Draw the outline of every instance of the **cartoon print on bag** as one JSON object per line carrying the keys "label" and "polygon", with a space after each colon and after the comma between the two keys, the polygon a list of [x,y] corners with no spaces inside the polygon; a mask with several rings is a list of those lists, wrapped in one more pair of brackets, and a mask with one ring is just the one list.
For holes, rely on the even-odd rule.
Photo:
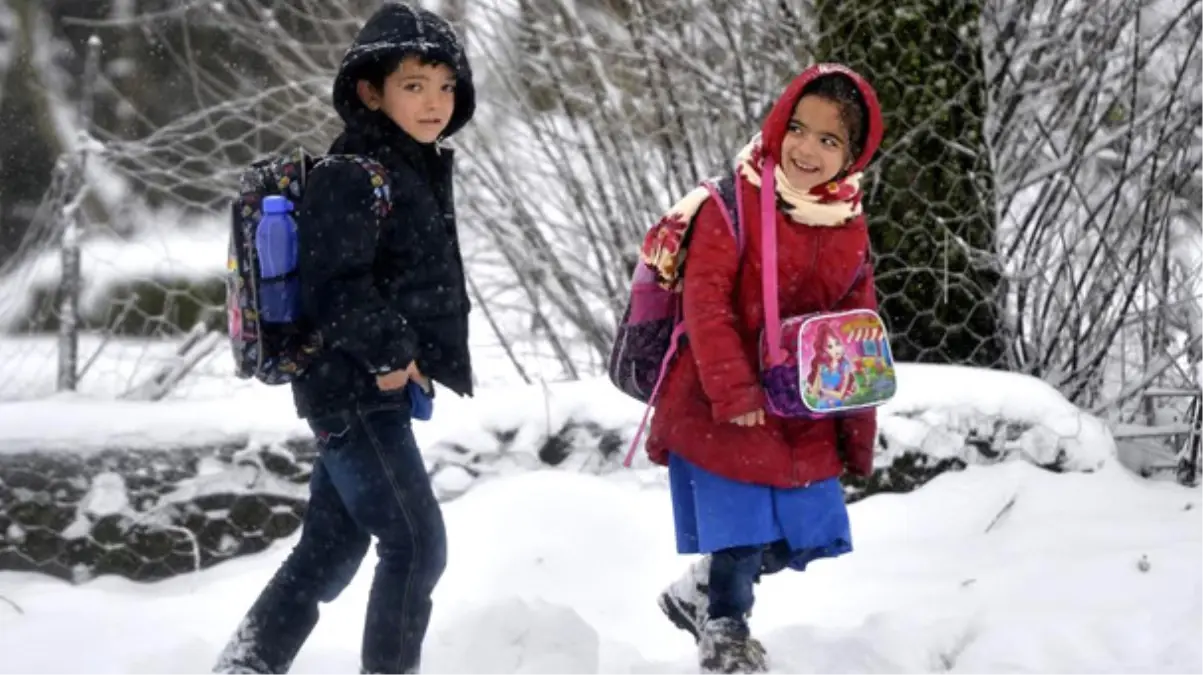
{"label": "cartoon print on bag", "polygon": [[814,344],[815,357],[807,381],[810,395],[818,400],[818,408],[824,409],[840,408],[855,389],[854,366],[847,356],[847,347],[839,335],[827,324],[822,324],[818,330]]}

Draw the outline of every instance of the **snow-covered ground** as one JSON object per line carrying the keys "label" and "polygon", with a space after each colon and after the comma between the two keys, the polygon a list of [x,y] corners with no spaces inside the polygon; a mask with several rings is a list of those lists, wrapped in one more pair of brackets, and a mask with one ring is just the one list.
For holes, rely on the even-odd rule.
{"label": "snow-covered ground", "polygon": [[[899,396],[882,410],[883,464],[902,451],[966,459],[969,469],[946,474],[908,495],[877,495],[852,504],[855,553],[763,581],[752,627],[766,641],[776,672],[1198,672],[1203,670],[1203,506],[1199,490],[1136,478],[1115,462],[1115,446],[1104,423],[1075,409],[1050,387],[1028,376],[953,367],[899,364]],[[567,461],[557,470],[532,470],[534,449],[572,420],[630,437],[643,410],[602,380],[543,386],[487,386],[474,401],[439,396],[434,419],[415,428],[431,462],[452,445],[471,455],[494,455],[485,479],[457,485],[454,471],[439,473],[435,484],[464,495],[445,505],[450,539],[450,564],[439,591],[424,664],[428,672],[694,672],[693,643],[659,616],[653,597],[691,561],[675,555],[664,474],[642,462],[631,472]],[[0,672],[205,672],[245,609],[295,542],[295,535],[258,554],[163,582],[142,585],[105,576],[77,586],[38,575],[0,571]],[[83,452],[116,443],[161,447],[241,436],[271,442],[306,432],[292,410],[287,388],[272,388],[215,377],[183,399],[149,403],[82,395],[0,404],[0,452],[28,450]],[[351,587],[330,606],[293,672],[355,672],[372,557]],[[1005,451],[1001,457],[972,457],[974,435]],[[1055,474],[1033,466],[1053,461],[1069,471]],[[573,455],[596,463],[597,453]]]}
{"label": "snow-covered ground", "polygon": [[[851,506],[855,553],[763,581],[752,623],[771,653],[774,672],[1198,672],[1203,669],[1203,555],[1199,491],[1135,478],[1115,465],[1091,474],[1044,472],[1020,461],[944,475],[911,495],[873,497]],[[451,548],[449,568],[438,591],[423,669],[431,672],[694,672],[693,643],[659,616],[653,595],[690,561],[673,554],[668,495],[659,481],[641,481],[642,471],[603,478],[555,470],[509,476],[483,485],[446,507]],[[225,638],[294,542],[290,538],[259,555],[230,562],[204,572],[147,586],[104,577],[79,587],[30,574],[0,573],[0,620],[0,672],[178,673],[206,671]],[[323,612],[323,619],[296,662],[294,673],[356,672],[362,616],[374,561],[369,556],[352,586]]]}

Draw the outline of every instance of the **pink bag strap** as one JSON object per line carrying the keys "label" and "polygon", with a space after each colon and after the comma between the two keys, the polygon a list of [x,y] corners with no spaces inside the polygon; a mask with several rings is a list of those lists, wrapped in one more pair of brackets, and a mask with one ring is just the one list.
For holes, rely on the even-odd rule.
{"label": "pink bag strap", "polygon": [[669,349],[662,361],[657,378],[640,424],[626,454],[623,464],[624,468],[630,468],[632,461],[649,421],[651,413],[663,384],[671,363],[678,349],[678,344],[685,331],[685,322],[681,319],[674,329],[670,339],[671,340]]}
{"label": "pink bag strap", "polygon": [[775,171],[775,163],[771,157],[766,157],[761,176],[761,221],[762,239],[761,243],[762,273],[762,290],[765,318],[765,332],[770,366],[782,365],[786,360],[786,352],[781,344],[781,332],[779,303]]}
{"label": "pink bag strap", "polygon": [[[716,202],[729,232],[736,241],[737,245],[737,255],[741,257],[745,246],[745,236],[742,226],[737,226],[723,196],[716,185],[710,181],[706,181],[704,184],[712,200]],[[736,183],[736,200],[740,213],[739,223],[743,224],[742,213],[742,208],[738,199],[738,183]]]}
{"label": "pink bag strap", "polygon": [[[777,228],[776,219],[775,164],[771,157],[766,157],[761,178],[762,280],[762,291],[765,310],[765,333],[768,351],[769,365],[778,366],[785,362],[787,354],[781,343],[781,323],[779,305]],[[841,304],[852,292],[863,277],[870,263],[867,250],[866,259],[859,267],[850,285],[834,306]]]}

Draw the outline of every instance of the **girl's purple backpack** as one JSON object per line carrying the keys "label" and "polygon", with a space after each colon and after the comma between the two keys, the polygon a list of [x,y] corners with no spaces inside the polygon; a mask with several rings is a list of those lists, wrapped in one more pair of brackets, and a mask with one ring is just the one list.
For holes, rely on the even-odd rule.
{"label": "girl's purple backpack", "polygon": [[[684,333],[682,310],[683,265],[695,214],[689,214],[684,221],[669,217],[662,219],[649,230],[631,281],[629,300],[617,333],[610,357],[608,369],[610,380],[622,392],[644,403],[654,404],[661,384]],[[731,215],[738,212],[734,176],[730,175],[718,181],[708,180],[702,184],[720,207],[733,236],[737,239],[742,255],[743,243],[738,218]],[[665,278],[665,261],[657,269],[649,259],[658,255],[673,258],[667,263],[671,277]]]}
{"label": "girl's purple backpack", "polygon": [[[611,382],[622,392],[649,405],[625,462],[628,467],[665,377],[684,335],[685,326],[682,313],[683,267],[695,212],[678,217],[671,215],[661,219],[647,234],[632,278],[628,304],[619,327],[609,360],[608,371]],[[737,196],[734,173],[716,181],[707,179],[702,185],[718,205],[742,255],[745,241],[740,226],[740,205]]]}

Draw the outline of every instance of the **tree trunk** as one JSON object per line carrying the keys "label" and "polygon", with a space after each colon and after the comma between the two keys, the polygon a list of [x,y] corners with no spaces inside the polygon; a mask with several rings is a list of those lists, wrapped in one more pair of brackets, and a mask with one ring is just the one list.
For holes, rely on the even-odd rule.
{"label": "tree trunk", "polygon": [[866,207],[876,259],[877,283],[883,316],[893,333],[892,349],[899,360],[964,364],[989,367],[1002,366],[1005,352],[996,296],[999,275],[993,264],[996,224],[993,174],[984,139],[986,96],[980,32],[981,0],[818,0],[816,9],[822,24],[821,56],[826,60],[845,63],[870,79],[878,92],[887,128],[883,148],[866,184]]}

